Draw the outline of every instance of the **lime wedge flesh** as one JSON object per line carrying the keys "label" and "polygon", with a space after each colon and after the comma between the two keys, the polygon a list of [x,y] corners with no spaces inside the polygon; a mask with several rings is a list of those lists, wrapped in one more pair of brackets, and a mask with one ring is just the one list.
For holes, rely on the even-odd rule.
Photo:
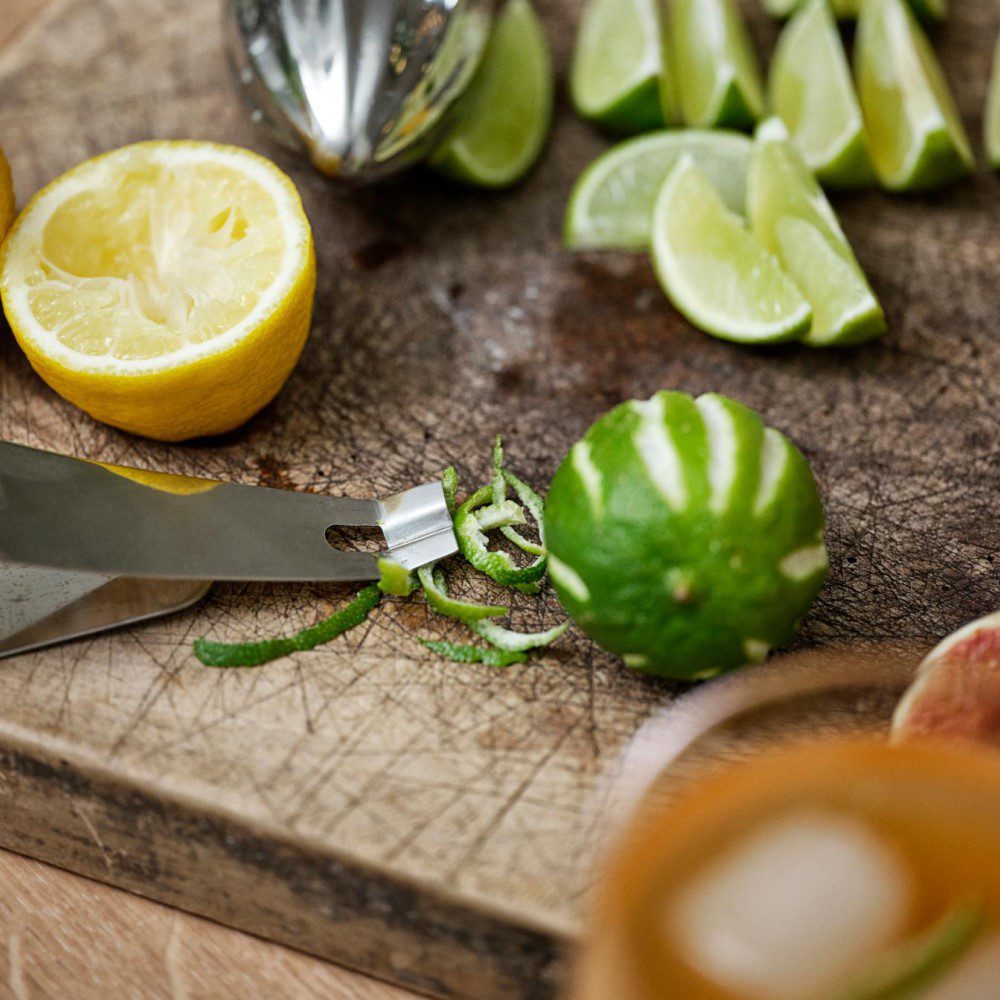
{"label": "lime wedge flesh", "polygon": [[[909,0],[910,5],[921,20],[929,23],[944,21],[947,17],[948,9],[947,0]],[[804,7],[810,0],[764,0],[764,8],[771,16],[781,18],[788,17]],[[838,20],[854,20],[858,17],[864,0],[829,0],[829,7]]]}
{"label": "lime wedge flesh", "polygon": [[1000,39],[998,41],[994,57],[992,73],[988,94],[984,125],[985,131],[985,148],[991,167],[1000,170]]}
{"label": "lime wedge flesh", "polygon": [[746,173],[752,144],[744,134],[735,132],[681,129],[654,133],[623,142],[606,152],[587,168],[574,187],[567,211],[565,226],[565,244],[572,249],[600,249],[645,250],[651,245],[653,211],[656,199],[671,168],[681,155],[690,154],[731,210],[742,213],[745,202]]}
{"label": "lime wedge flesh", "polygon": [[540,156],[549,132],[553,112],[554,81],[551,57],[545,35],[529,0],[509,0],[498,17],[481,64],[459,111],[459,123],[430,160],[431,166],[442,174],[465,183],[488,188],[502,188],[517,182],[530,170]]}
{"label": "lime wedge flesh", "polygon": [[814,346],[854,345],[886,332],[885,316],[824,194],[778,120],[771,120],[760,127],[751,159],[748,180],[748,211],[753,231],[765,248],[775,255],[813,309],[812,327],[803,340]]}
{"label": "lime wedge flesh", "polygon": [[868,185],[875,179],[868,151],[862,117],[839,32],[827,0],[810,0],[785,27],[778,41],[771,67],[769,86],[769,106],[785,123],[795,144],[811,169],[823,184],[848,188]]}
{"label": "lime wedge flesh", "polygon": [[752,126],[764,111],[764,88],[758,59],[745,23],[734,0],[673,0],[668,31],[677,92],[682,118],[689,126],[706,128],[721,127],[746,128]]}
{"label": "lime wedge flesh", "polygon": [[935,189],[971,172],[975,159],[942,70],[927,38],[904,0],[866,0],[859,17],[855,58],[855,74],[874,165],[881,183],[892,191]]}
{"label": "lime wedge flesh", "polygon": [[670,89],[662,85],[665,74],[661,20],[657,0],[588,0],[581,19],[570,75],[570,96],[579,115],[620,131],[635,132],[658,128],[675,121],[671,103],[661,102],[661,89],[665,90],[669,101]]}
{"label": "lime wedge flesh", "polygon": [[723,339],[746,343],[764,343],[795,339],[809,329],[811,311],[807,302],[763,245],[746,229],[741,217],[729,210],[691,156],[685,155],[672,168],[658,197],[653,215],[653,261],[662,287],[678,310],[696,327]]}

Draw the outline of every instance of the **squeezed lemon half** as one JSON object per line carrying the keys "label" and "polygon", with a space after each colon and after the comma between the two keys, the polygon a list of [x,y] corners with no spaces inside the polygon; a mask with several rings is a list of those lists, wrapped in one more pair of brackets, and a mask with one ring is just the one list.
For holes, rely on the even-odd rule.
{"label": "squeezed lemon half", "polygon": [[36,371],[59,394],[99,420],[131,432],[167,441],[225,432],[239,426],[277,394],[299,358],[311,321],[316,269],[311,231],[293,182],[270,161],[243,149],[199,142],[151,142],[125,147],[79,165],[38,193],[17,220],[0,254],[0,296],[12,330]]}
{"label": "squeezed lemon half", "polygon": [[16,205],[10,168],[2,149],[0,149],[0,242],[4,238],[14,220],[16,213]]}

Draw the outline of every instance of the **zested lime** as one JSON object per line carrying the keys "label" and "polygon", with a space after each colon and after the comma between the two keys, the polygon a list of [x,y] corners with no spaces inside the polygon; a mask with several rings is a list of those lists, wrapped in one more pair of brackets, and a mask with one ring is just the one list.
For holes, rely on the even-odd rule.
{"label": "zested lime", "polygon": [[685,679],[705,678],[765,657],[771,648],[788,643],[825,580],[827,569],[823,509],[811,471],[802,454],[778,431],[765,427],[757,413],[722,395],[710,394],[694,399],[678,392],[660,392],[648,401],[623,403],[596,422],[570,451],[553,480],[545,506],[550,576],[567,611],[590,636],[639,671]]}

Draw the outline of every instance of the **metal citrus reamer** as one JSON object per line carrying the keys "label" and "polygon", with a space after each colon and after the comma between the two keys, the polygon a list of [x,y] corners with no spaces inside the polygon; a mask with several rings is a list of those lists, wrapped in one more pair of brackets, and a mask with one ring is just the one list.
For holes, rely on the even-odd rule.
{"label": "metal citrus reamer", "polygon": [[239,82],[255,113],[285,144],[306,153],[314,165],[326,175],[371,181],[395,172],[424,157],[433,147],[476,70],[490,32],[493,0],[229,0],[228,17],[229,49]]}
{"label": "metal citrus reamer", "polygon": [[[0,442],[0,657],[176,611],[200,599],[214,580],[297,581],[357,581],[377,579],[379,555],[386,555],[411,570],[458,551],[441,483],[426,484],[382,500],[357,500],[228,483],[110,466]],[[380,528],[387,549],[381,553],[335,548],[327,535],[335,528]]]}

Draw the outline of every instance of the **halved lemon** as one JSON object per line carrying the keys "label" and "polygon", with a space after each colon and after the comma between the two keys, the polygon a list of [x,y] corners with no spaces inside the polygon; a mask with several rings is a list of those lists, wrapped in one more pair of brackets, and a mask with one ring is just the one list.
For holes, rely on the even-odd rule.
{"label": "halved lemon", "polygon": [[163,440],[180,440],[228,431],[243,423],[277,394],[297,362],[310,328],[316,272],[312,233],[293,182],[272,163],[248,150],[207,143],[162,141],[127,146],[84,163],[55,180],[27,205],[0,252],[0,297],[12,330],[36,371],[59,394],[99,420],[131,432]]}
{"label": "halved lemon", "polygon": [[12,226],[16,213],[16,205],[11,172],[8,162],[1,148],[0,151],[0,242]]}

